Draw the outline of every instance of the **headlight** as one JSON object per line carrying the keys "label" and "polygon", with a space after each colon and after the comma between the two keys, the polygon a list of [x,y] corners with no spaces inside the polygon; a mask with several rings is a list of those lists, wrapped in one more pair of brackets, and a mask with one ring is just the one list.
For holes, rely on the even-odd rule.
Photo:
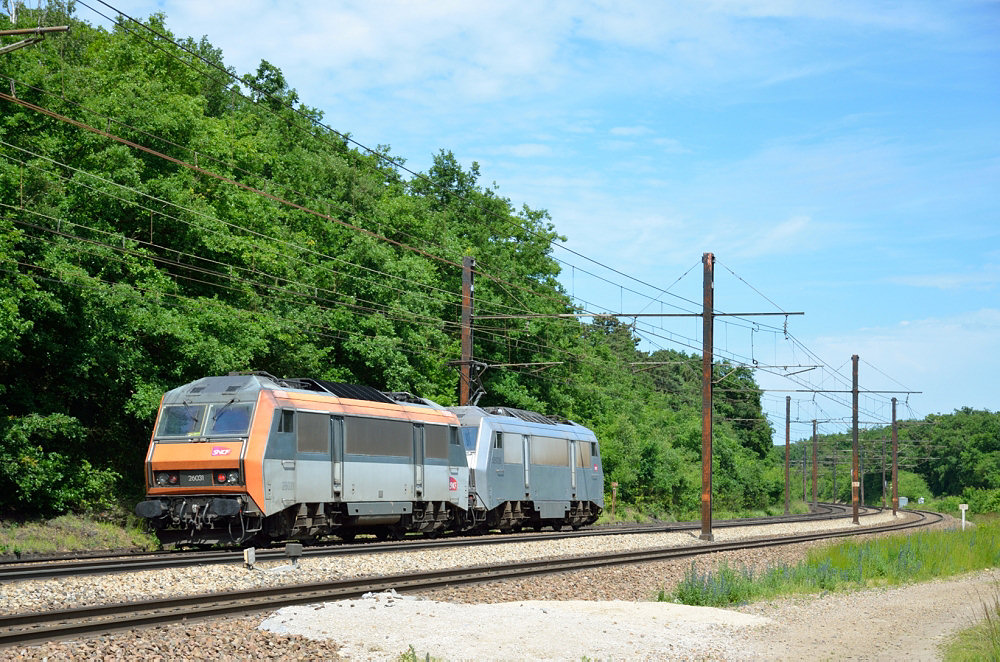
{"label": "headlight", "polygon": [[156,482],[158,486],[162,486],[177,485],[179,481],[179,476],[177,472],[172,472],[162,471],[156,473]]}
{"label": "headlight", "polygon": [[215,485],[231,485],[239,483],[239,472],[236,470],[226,471],[228,470],[218,470],[214,476]]}

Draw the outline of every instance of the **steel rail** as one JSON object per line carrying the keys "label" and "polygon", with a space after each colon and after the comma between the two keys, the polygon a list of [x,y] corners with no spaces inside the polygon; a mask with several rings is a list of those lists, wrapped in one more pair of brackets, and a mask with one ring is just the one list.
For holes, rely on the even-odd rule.
{"label": "steel rail", "polygon": [[0,648],[89,634],[95,634],[192,619],[202,619],[238,613],[267,611],[284,606],[358,597],[368,592],[390,590],[424,590],[447,586],[503,580],[612,565],[670,560],[724,551],[770,547],[826,539],[904,530],[933,524],[944,518],[940,514],[909,510],[919,516],[917,520],[871,527],[860,530],[852,529],[775,537],[760,537],[738,541],[706,543],[687,546],[603,553],[582,556],[519,562],[497,566],[471,566],[418,573],[360,577],[334,581],[231,592],[224,595],[208,594],[75,608],[41,613],[25,613],[0,616]]}
{"label": "steel rail", "polygon": [[[219,563],[233,564],[244,563],[240,550],[212,550],[197,552],[144,552],[126,553],[115,557],[44,559],[0,563],[0,584],[7,582],[93,574],[108,574],[143,570],[186,567]],[[664,525],[619,527],[604,527],[577,531],[537,534],[509,534],[498,536],[458,537],[430,540],[425,539],[386,543],[341,544],[333,546],[312,546],[303,548],[303,557],[313,557],[406,551],[447,547],[459,547],[553,540],[580,537],[673,532],[696,529],[700,526],[696,521]],[[841,504],[819,504],[819,509],[811,514],[722,520],[715,523],[716,528],[751,526],[763,524],[829,520],[846,516],[847,512]],[[256,549],[256,561],[274,561],[286,558],[284,551],[279,549]]]}

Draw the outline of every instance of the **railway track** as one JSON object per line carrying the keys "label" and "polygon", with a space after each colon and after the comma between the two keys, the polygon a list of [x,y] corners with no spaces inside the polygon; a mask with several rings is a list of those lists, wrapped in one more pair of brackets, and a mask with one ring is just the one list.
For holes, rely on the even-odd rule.
{"label": "railway track", "polygon": [[320,583],[292,585],[227,593],[223,596],[212,594],[84,607],[41,613],[28,613],[0,616],[0,648],[132,628],[139,628],[187,619],[201,619],[231,614],[271,610],[283,606],[357,597],[367,592],[389,590],[410,591],[592,568],[610,565],[680,559],[714,552],[768,547],[863,534],[905,530],[929,525],[942,519],[942,515],[920,511],[908,511],[918,515],[917,520],[865,528],[863,532],[852,530],[757,538],[731,542],[703,543],[686,546],[603,553],[575,557],[517,562],[493,566],[484,565],[416,573],[361,577]]}
{"label": "railway track", "polygon": [[[207,550],[186,552],[133,553],[92,558],[67,557],[17,561],[0,563],[0,583],[33,579],[44,579],[65,576],[75,576],[194,566],[220,563],[239,564],[244,562],[241,550]],[[664,525],[616,526],[585,529],[575,531],[466,537],[460,536],[436,539],[414,539],[397,542],[323,545],[308,546],[303,549],[303,557],[313,557],[410,551],[432,548],[460,547],[563,539],[581,537],[673,532],[700,529],[700,522],[681,522]],[[819,503],[816,511],[807,514],[725,520],[714,521],[713,528],[752,526],[767,523],[818,521],[841,518],[850,514],[850,507],[842,504]],[[282,548],[256,550],[256,561],[275,561],[287,558]]]}

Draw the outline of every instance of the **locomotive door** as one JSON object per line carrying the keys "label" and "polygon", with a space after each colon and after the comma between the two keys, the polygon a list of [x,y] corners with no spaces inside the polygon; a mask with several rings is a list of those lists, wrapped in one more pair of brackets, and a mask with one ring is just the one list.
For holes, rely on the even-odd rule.
{"label": "locomotive door", "polygon": [[530,488],[530,463],[531,465],[530,452],[529,435],[522,435],[523,454],[524,486],[526,494],[527,495]]}
{"label": "locomotive door", "polygon": [[574,440],[570,439],[567,443],[569,444],[569,463],[572,493],[574,497],[576,496],[577,486],[577,473],[576,469],[577,463],[577,454],[578,452],[577,445]]}
{"label": "locomotive door", "polygon": [[423,493],[425,450],[425,433],[423,424],[413,424],[413,465],[414,475],[413,479],[414,497],[421,497]]}
{"label": "locomotive door", "polygon": [[332,456],[332,485],[333,497],[337,497],[341,496],[343,492],[344,470],[344,418],[339,416],[333,416],[331,420]]}

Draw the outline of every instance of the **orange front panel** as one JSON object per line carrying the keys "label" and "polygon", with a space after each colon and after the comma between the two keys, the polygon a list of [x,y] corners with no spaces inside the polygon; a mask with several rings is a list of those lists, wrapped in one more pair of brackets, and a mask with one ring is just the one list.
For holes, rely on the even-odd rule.
{"label": "orange front panel", "polygon": [[266,506],[263,483],[263,460],[270,433],[275,405],[275,400],[272,391],[262,390],[259,396],[245,454],[245,482],[247,492],[253,501],[263,510]]}
{"label": "orange front panel", "polygon": [[154,471],[163,470],[226,469],[233,469],[238,468],[243,443],[239,442],[172,443],[160,443],[155,444],[152,457],[152,467]]}

